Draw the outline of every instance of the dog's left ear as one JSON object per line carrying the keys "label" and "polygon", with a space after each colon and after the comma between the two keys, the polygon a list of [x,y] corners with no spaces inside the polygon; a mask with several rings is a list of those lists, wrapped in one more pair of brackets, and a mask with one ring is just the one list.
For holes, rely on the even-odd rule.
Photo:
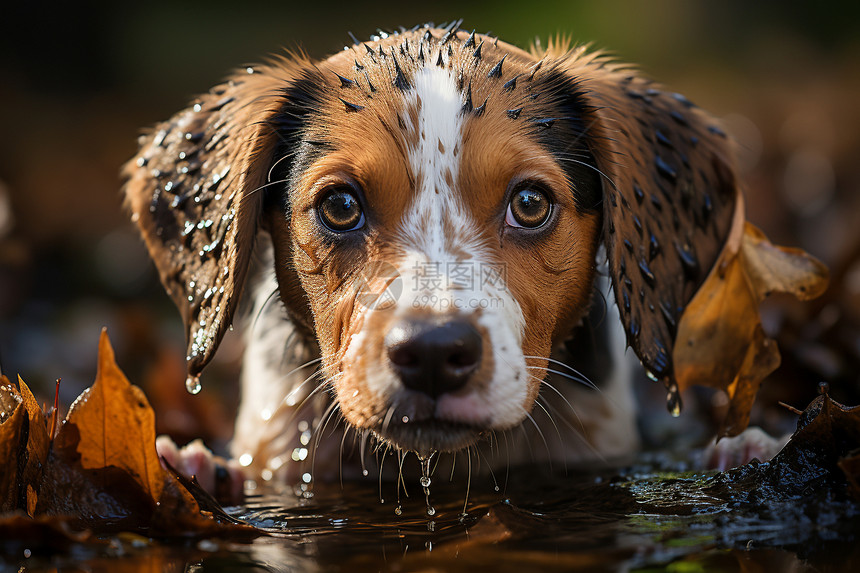
{"label": "dog's left ear", "polygon": [[646,368],[655,376],[668,383],[673,375],[672,352],[681,315],[717,260],[728,237],[739,195],[729,140],[710,118],[680,94],[663,91],[636,73],[579,50],[559,57],[545,67],[560,69],[567,75],[581,114],[585,138],[599,170],[604,174],[603,194],[604,238],[616,297],[628,341]]}
{"label": "dog's left ear", "polygon": [[188,371],[193,381],[208,362],[230,324],[245,278],[256,233],[268,175],[283,135],[277,118],[284,113],[285,94],[300,65],[285,65],[243,70],[141,138],[139,154],[124,167],[126,200],[159,272],[162,283],[180,310],[186,326]]}

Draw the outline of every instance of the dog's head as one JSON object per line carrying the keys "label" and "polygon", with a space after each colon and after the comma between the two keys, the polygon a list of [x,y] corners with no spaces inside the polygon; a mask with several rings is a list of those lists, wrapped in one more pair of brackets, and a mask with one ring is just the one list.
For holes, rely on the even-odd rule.
{"label": "dog's head", "polygon": [[402,447],[423,452],[463,448],[488,431],[508,429],[522,421],[534,404],[551,350],[576,325],[589,305],[597,250],[604,243],[627,340],[648,369],[662,379],[672,378],[671,352],[679,316],[713,264],[725,240],[737,196],[726,137],[684,97],[664,91],[604,57],[558,46],[534,55],[494,39],[453,28],[425,28],[359,43],[319,63],[296,56],[241,71],[143,138],[139,155],[127,167],[127,198],[169,293],[180,307],[188,329],[188,371],[196,376],[210,359],[232,318],[259,228],[267,230],[273,241],[280,294],[293,320],[318,338],[324,371],[346,420]]}

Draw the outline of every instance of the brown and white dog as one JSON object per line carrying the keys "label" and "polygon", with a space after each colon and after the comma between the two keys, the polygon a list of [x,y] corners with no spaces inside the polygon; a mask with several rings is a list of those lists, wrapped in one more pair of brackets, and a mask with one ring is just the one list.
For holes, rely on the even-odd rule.
{"label": "brown and white dog", "polygon": [[[495,38],[463,31],[457,23],[447,28],[423,27],[358,43],[321,62],[294,55],[242,70],[141,139],[140,154],[125,167],[127,200],[167,289],[180,309],[187,327],[189,384],[192,390],[233,319],[244,284],[258,274],[244,364],[242,399],[231,453],[264,478],[296,479],[304,471],[312,426],[339,414],[359,436],[373,435],[378,443],[422,455],[466,449],[494,436],[505,460],[534,456],[566,460],[614,457],[632,451],[637,443],[625,342],[655,378],[672,381],[672,349],[679,317],[714,263],[726,239],[738,194],[730,143],[710,117],[679,94],[668,92],[609,58],[557,42],[529,53]],[[595,347],[589,337],[570,338],[592,307],[598,257],[606,261],[624,334]],[[320,446],[315,459],[317,478],[337,474],[341,437]],[[591,376],[601,387],[596,392],[579,383],[577,354],[615,364]],[[536,424],[522,422],[551,415],[557,428],[540,434]],[[521,448],[516,441],[540,441],[540,446]],[[274,290],[283,305],[269,304]]]}

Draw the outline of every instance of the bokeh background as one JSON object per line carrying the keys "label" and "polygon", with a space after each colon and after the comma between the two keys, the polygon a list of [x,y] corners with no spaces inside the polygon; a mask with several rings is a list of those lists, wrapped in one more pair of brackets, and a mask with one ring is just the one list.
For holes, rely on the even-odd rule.
{"label": "bokeh background", "polygon": [[[20,374],[48,400],[53,394],[54,380],[62,376],[61,399],[68,403],[94,379],[99,330],[107,325],[121,365],[134,382],[144,386],[159,413],[159,428],[183,439],[200,434],[216,443],[229,437],[240,339],[230,334],[204,380],[206,391],[191,400],[182,389],[184,337],[178,314],[162,291],[148,258],[121,205],[119,168],[134,153],[140,130],[172,114],[234,69],[290,47],[321,57],[349,43],[348,30],[363,39],[379,29],[464,18],[463,27],[491,33],[522,46],[557,33],[609,50],[715,114],[740,144],[739,162],[745,176],[749,218],[778,243],[803,247],[830,265],[834,282],[824,298],[802,306],[784,298],[766,302],[764,322],[783,348],[783,365],[764,387],[755,419],[777,430],[787,424],[776,400],[803,407],[820,379],[829,381],[836,399],[857,400],[860,366],[860,3],[651,1],[457,2],[242,2],[217,0],[188,4],[155,0],[126,4],[20,2],[4,7],[0,40],[0,367],[7,376]],[[654,441],[670,428],[658,398],[646,414]],[[719,415],[720,399],[707,396],[688,418],[707,421]]]}

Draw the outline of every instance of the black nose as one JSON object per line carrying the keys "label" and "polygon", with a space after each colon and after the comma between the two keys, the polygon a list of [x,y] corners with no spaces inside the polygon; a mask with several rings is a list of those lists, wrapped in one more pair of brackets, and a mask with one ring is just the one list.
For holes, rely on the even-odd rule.
{"label": "black nose", "polygon": [[422,321],[402,321],[394,325],[386,335],[385,342],[392,367],[406,387],[426,394],[434,398],[463,387],[472,373],[478,368],[481,360],[482,346],[481,336],[469,322],[457,319],[441,323]]}

